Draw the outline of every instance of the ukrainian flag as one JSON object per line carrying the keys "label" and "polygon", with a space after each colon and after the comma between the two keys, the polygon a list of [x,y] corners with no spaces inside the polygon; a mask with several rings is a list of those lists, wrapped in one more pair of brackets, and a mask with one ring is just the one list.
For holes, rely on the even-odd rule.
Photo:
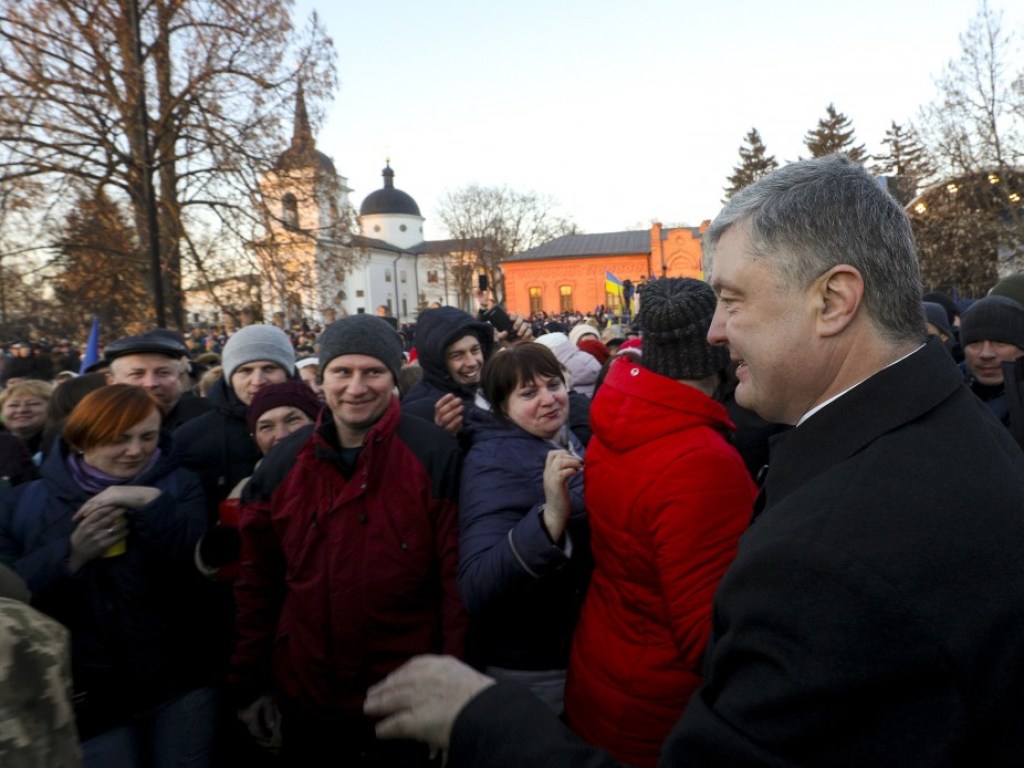
{"label": "ukrainian flag", "polygon": [[613,275],[610,271],[606,271],[605,285],[607,294],[615,295],[621,297],[623,296],[623,282]]}

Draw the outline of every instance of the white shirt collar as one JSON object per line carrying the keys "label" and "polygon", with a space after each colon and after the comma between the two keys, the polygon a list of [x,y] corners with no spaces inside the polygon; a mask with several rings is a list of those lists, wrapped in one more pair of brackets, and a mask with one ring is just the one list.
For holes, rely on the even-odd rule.
{"label": "white shirt collar", "polygon": [[[805,413],[799,420],[796,425],[798,427],[805,421],[819,411],[846,394],[876,374],[872,374],[857,382],[851,386],[815,406]],[[882,370],[903,361],[923,348],[926,344],[922,344],[910,352],[885,366]]]}

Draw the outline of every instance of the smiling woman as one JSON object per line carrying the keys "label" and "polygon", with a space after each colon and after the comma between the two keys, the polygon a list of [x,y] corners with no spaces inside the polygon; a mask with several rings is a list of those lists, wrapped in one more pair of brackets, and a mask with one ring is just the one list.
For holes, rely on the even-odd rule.
{"label": "smiling woman", "polygon": [[62,437],[44,462],[41,479],[18,487],[0,498],[0,561],[9,563],[30,586],[33,605],[67,626],[71,632],[76,717],[86,766],[148,764],[153,755],[204,755],[210,745],[213,697],[194,659],[199,640],[195,622],[186,618],[185,577],[197,541],[206,526],[205,504],[198,477],[176,466],[161,435],[161,416],[157,401],[141,387],[116,383],[88,393],[68,416]]}
{"label": "smiling woman", "polygon": [[561,712],[569,645],[591,566],[582,476],[583,447],[566,426],[569,413],[568,396],[561,368],[553,353],[541,344],[523,342],[493,356],[483,368],[482,389],[493,410],[489,412],[473,409],[464,428],[472,444],[464,463],[460,499],[460,553],[459,588],[471,618],[470,637],[475,640],[469,657],[492,676],[524,683],[557,712]]}
{"label": "smiling woman", "polygon": [[0,415],[2,415],[3,429],[21,440],[28,448],[31,454],[38,452],[46,419],[46,408],[53,391],[52,386],[46,382],[34,380],[24,380],[8,386],[0,395]]}

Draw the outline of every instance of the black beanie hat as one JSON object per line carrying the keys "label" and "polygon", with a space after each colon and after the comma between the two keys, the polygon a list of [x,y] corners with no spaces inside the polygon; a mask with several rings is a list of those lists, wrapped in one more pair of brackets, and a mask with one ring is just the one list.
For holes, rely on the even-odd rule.
{"label": "black beanie hat", "polygon": [[1008,343],[1024,349],[1024,306],[1005,296],[991,295],[975,302],[961,315],[960,339],[963,346],[974,342],[985,341]]}
{"label": "black beanie hat", "polygon": [[658,374],[674,379],[701,379],[724,370],[729,360],[728,348],[709,345],[706,338],[716,306],[716,299],[710,286],[703,281],[687,278],[663,278],[648,283],[643,290],[638,319],[642,329],[642,353],[644,366]]}
{"label": "black beanie hat", "polygon": [[324,330],[319,339],[319,357],[322,373],[326,368],[332,359],[341,355],[354,354],[365,355],[376,358],[385,364],[392,373],[396,384],[403,359],[402,345],[398,332],[383,318],[367,314],[357,314],[339,319]]}

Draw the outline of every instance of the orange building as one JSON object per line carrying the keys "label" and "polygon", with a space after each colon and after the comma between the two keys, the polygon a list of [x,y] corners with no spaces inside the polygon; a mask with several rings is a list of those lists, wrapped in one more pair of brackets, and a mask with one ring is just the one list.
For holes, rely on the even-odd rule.
{"label": "orange building", "polygon": [[703,278],[701,236],[711,222],[705,221],[700,227],[663,228],[660,223],[653,224],[649,230],[566,235],[502,261],[507,310],[523,315],[543,311],[554,313],[569,311],[591,312],[600,304],[616,315],[621,308],[621,297],[606,290],[606,272],[610,273],[620,281],[630,280],[636,287],[650,276]]}

